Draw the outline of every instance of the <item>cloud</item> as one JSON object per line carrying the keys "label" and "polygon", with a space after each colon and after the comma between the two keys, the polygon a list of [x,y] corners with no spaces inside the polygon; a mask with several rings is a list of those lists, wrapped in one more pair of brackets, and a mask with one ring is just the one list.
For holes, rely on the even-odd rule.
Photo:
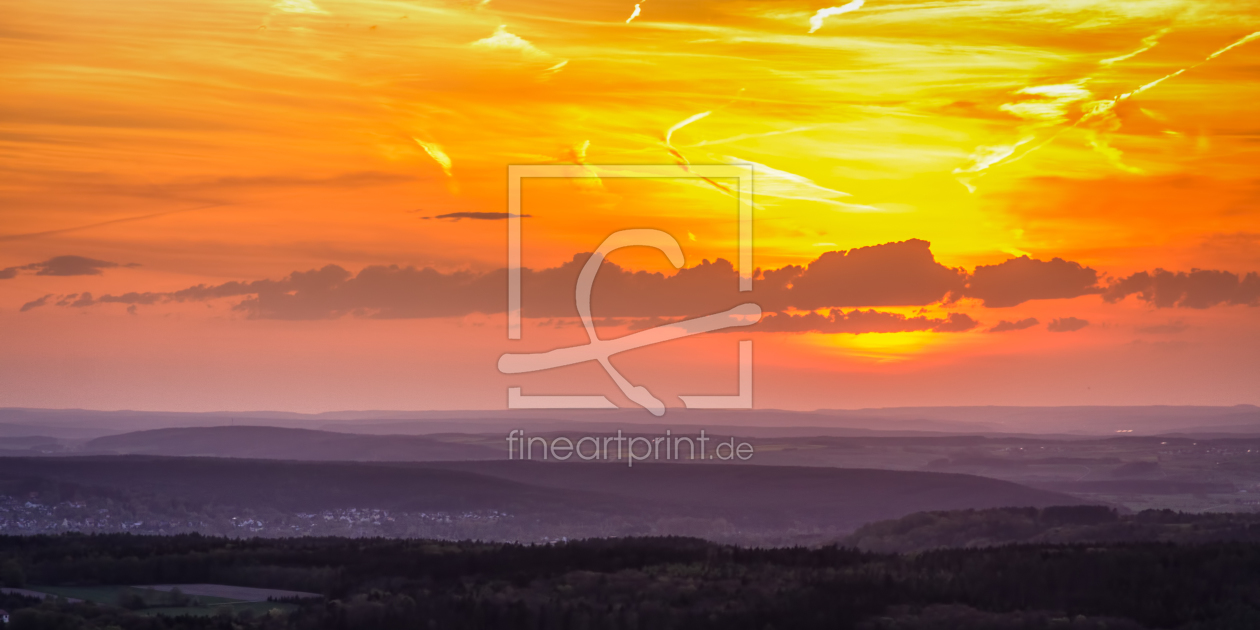
{"label": "cloud", "polygon": [[1057,318],[1053,320],[1047,325],[1047,329],[1051,332],[1073,332],[1084,328],[1089,325],[1089,321],[1073,317],[1066,317],[1064,318]]}
{"label": "cloud", "polygon": [[[462,271],[445,273],[429,268],[371,265],[354,274],[335,264],[320,269],[293,273],[281,279],[193,286],[176,292],[134,292],[95,298],[90,294],[66,297],[57,305],[74,307],[108,303],[137,304],[175,303],[241,298],[232,308],[250,318],[294,320],[329,319],[349,315],[372,318],[420,318],[462,316],[471,313],[504,313],[507,293],[506,271],[502,269],[482,274]],[[604,262],[593,291],[592,310],[599,316],[647,317],[652,316],[689,316],[720,311],[749,300],[738,292],[737,274],[729,263],[721,260],[684,269],[672,276],[655,273],[627,271],[612,263]],[[576,317],[574,289],[578,275],[588,256],[583,254],[558,267],[540,270],[522,269],[523,307],[525,317]]]}
{"label": "cloud", "polygon": [[[738,292],[738,274],[728,260],[705,261],[670,275],[624,269],[606,260],[595,282],[592,300],[594,314],[604,317],[686,317],[710,314],[753,300],[768,311],[781,311],[791,307],[803,309],[933,304],[964,285],[965,272],[936,264],[926,241],[907,241],[825,254],[807,267],[792,266],[760,273],[752,294]],[[349,315],[376,318],[411,318],[460,316],[475,312],[500,313],[506,309],[506,269],[480,273],[375,265],[353,273],[335,264],[318,269],[293,273],[283,278],[196,286],[173,292],[136,292],[96,297],[84,293],[61,306],[86,306],[94,304],[154,304],[240,298],[232,308],[252,319],[324,319]],[[522,269],[522,307],[526,317],[576,317],[574,294],[577,277],[588,256],[581,253],[558,267],[538,270]]]}
{"label": "cloud", "polygon": [[1057,84],[1025,87],[1015,92],[1016,98],[1014,102],[1002,104],[999,109],[1022,119],[1045,125],[1055,125],[1067,123],[1070,109],[1077,104],[1090,100],[1094,95],[1078,83]]}
{"label": "cloud", "polygon": [[561,71],[570,61],[566,59],[559,62],[543,70],[542,80],[543,80]]}
{"label": "cloud", "polygon": [[988,332],[997,333],[1022,330],[1035,326],[1040,322],[1035,318],[1020,319],[1022,320],[1012,321],[1002,320],[996,325],[989,329]]}
{"label": "cloud", "polygon": [[[974,274],[936,262],[927,241],[911,240],[825,253],[807,265],[755,271],[754,291],[741,294],[735,267],[727,260],[703,261],[670,274],[628,270],[605,260],[592,291],[592,310],[596,317],[648,318],[693,317],[722,311],[746,302],[755,302],[767,313],[916,306],[949,303],[961,296],[979,297],[987,307],[1003,307],[1037,299],[1058,299],[1102,292],[1094,270],[1058,258],[1042,261],[1023,257],[977,268]],[[94,296],[89,293],[64,295],[29,303],[25,311],[49,304],[77,308],[103,304],[147,305],[235,299],[232,308],[250,318],[300,320],[349,316],[373,318],[426,318],[501,313],[506,309],[507,275],[505,268],[487,272],[451,271],[395,265],[375,265],[353,272],[336,264],[277,278],[194,286],[171,292],[132,292]],[[1155,276],[1136,274],[1107,287],[1104,297],[1113,303],[1134,292],[1157,304],[1203,307],[1199,304],[1260,302],[1260,277],[1252,273],[1242,280],[1226,272],[1194,272],[1180,275],[1159,271]],[[523,316],[533,318],[576,317],[575,282],[589,254],[579,254],[555,268],[521,270]],[[758,329],[794,329],[806,324],[840,331],[867,316],[850,314],[785,317]],[[956,313],[947,319],[903,318],[888,325],[911,326],[913,330],[972,330],[977,323]],[[455,212],[427,219],[502,221],[508,214]],[[1033,318],[994,325],[990,333],[1024,329],[1039,323]],[[1189,286],[1204,275],[1229,282],[1210,284],[1216,292],[1204,299],[1207,290]],[[56,271],[83,270],[83,263],[50,265]]]}
{"label": "cloud", "polygon": [[28,266],[28,268],[38,268],[36,275],[58,276],[101,275],[103,269],[119,267],[119,263],[98,260],[79,256],[68,255],[55,257],[43,262]]}
{"label": "cloud", "polygon": [[[0,279],[12,279],[20,270],[35,270],[35,275],[42,276],[70,276],[101,275],[104,269],[114,268],[124,266],[113,262],[99,260],[73,255],[66,255],[51,258],[45,261],[21,266],[7,268],[0,271]],[[125,266],[137,266],[133,263]]]}
{"label": "cloud", "polygon": [[534,46],[531,42],[506,31],[506,25],[500,25],[491,36],[473,42],[472,46],[483,49],[497,51],[510,51],[519,53],[523,56],[533,58],[543,58],[550,57],[550,55]]}
{"label": "cloud", "polygon": [[435,217],[421,217],[425,219],[449,219],[457,221],[461,219],[484,220],[504,220],[516,216],[523,218],[529,218],[533,215],[525,214],[518,215],[506,212],[455,212],[433,216]]}
{"label": "cloud", "polygon": [[1130,295],[1137,295],[1139,299],[1157,308],[1177,307],[1203,309],[1219,305],[1260,305],[1260,275],[1254,272],[1241,276],[1228,271],[1194,269],[1189,272],[1172,272],[1157,268],[1154,272],[1139,272],[1114,282],[1103,293],[1104,300],[1111,303],[1119,302]]}
{"label": "cloud", "polygon": [[865,0],[854,0],[842,6],[826,8],[818,10],[810,19],[810,28],[809,33],[813,33],[819,30],[823,26],[825,18],[855,11],[859,9],[863,6]]}
{"label": "cloud", "polygon": [[326,14],[327,12],[321,9],[310,0],[279,0],[273,4],[273,10],[280,12],[306,14]]}
{"label": "cloud", "polygon": [[40,298],[23,304],[19,311],[21,312],[25,312],[29,310],[43,306],[53,297],[53,294],[48,294]]}
{"label": "cloud", "polygon": [[1034,299],[1061,299],[1102,292],[1098,285],[1098,273],[1091,268],[1059,258],[1044,261],[1024,256],[1005,261],[997,265],[977,266],[963,295],[981,299],[986,307],[1010,307]]}
{"label": "cloud", "polygon": [[960,313],[949,313],[946,319],[943,323],[937,325],[932,329],[937,332],[964,332],[975,328],[981,324],[966,314]]}
{"label": "cloud", "polygon": [[765,277],[772,284],[790,285],[790,290],[784,288],[782,298],[788,306],[806,310],[832,307],[929,305],[943,300],[952,292],[959,292],[964,288],[967,276],[964,270],[950,268],[936,262],[927,241],[913,239],[905,241],[825,253],[803,269],[793,266],[765,273]]}

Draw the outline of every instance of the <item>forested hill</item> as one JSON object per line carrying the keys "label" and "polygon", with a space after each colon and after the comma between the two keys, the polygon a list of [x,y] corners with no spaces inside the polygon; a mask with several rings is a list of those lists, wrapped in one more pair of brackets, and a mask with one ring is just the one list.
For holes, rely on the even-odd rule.
{"label": "forested hill", "polygon": [[593,540],[537,546],[408,540],[315,538],[235,540],[197,536],[160,537],[67,535],[26,538],[0,536],[0,574],[7,584],[49,589],[61,585],[226,584],[318,592],[326,598],[292,602],[260,615],[248,613],[164,616],[161,609],[130,612],[107,603],[71,604],[3,596],[0,604],[12,613],[11,630],[314,630],[519,629],[752,630],[785,629],[942,630],[963,628],[989,630],[1136,630],[1143,628],[1226,630],[1260,627],[1260,545],[1240,543],[1197,545],[1144,544],[1011,546],[887,556],[838,547],[749,549],[678,538]]}

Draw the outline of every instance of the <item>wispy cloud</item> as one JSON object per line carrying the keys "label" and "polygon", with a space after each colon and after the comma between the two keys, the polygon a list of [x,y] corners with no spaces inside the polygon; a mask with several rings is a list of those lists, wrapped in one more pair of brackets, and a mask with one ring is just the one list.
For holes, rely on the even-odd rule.
{"label": "wispy cloud", "polygon": [[559,72],[569,64],[569,60],[565,59],[543,70],[543,75],[548,77],[555,74]]}
{"label": "wispy cloud", "polygon": [[1072,106],[1093,99],[1093,94],[1082,85],[1083,81],[1073,83],[1032,86],[1015,91],[1018,100],[1001,105],[999,109],[1022,119],[1041,124],[1056,125],[1069,122],[1069,116]]}
{"label": "wispy cloud", "polygon": [[851,194],[823,186],[804,176],[770,167],[766,165],[739,158],[727,156],[726,160],[733,164],[750,164],[754,166],[756,186],[755,195],[783,199],[812,201],[828,205],[839,211],[864,213],[873,212],[884,212],[885,210],[873,206],[851,203],[842,200],[851,197]]}
{"label": "wispy cloud", "polygon": [[539,49],[529,41],[507,31],[506,25],[500,25],[492,35],[473,42],[472,46],[482,49],[497,51],[510,51],[517,52],[528,58],[545,58],[551,55]]}
{"label": "wispy cloud", "polygon": [[826,18],[855,11],[861,8],[864,4],[864,0],[854,0],[842,6],[826,8],[818,10],[810,19],[810,28],[809,33],[813,33],[819,30],[824,24]]}
{"label": "wispy cloud", "polygon": [[277,0],[272,6],[274,11],[286,13],[313,14],[327,14],[328,12],[320,8],[311,0]]}

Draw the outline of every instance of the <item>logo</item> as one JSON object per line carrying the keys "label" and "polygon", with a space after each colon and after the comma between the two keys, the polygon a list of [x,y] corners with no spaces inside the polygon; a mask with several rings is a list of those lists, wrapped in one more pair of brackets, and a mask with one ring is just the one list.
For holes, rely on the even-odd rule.
{"label": "logo", "polygon": [[[611,355],[706,332],[754,324],[762,317],[759,305],[749,302],[720,313],[678,321],[608,340],[600,339],[591,315],[590,302],[592,286],[602,262],[612,251],[629,246],[646,246],[661,250],[676,269],[684,265],[684,254],[676,239],[664,231],[652,229],[626,229],[611,234],[596,248],[580,272],[575,290],[576,306],[590,343],[538,353],[505,353],[499,358],[498,369],[505,374],[523,374],[592,361],[598,362],[625,396],[658,417],[665,414],[665,404],[644,387],[632,384],[610,362]],[[521,185],[524,178],[578,178],[582,177],[663,178],[696,177],[712,182],[718,179],[737,179],[736,188],[718,186],[735,198],[738,209],[738,279],[740,292],[752,291],[752,249],[753,167],[742,165],[688,165],[681,168],[677,165],[620,165],[616,166],[514,165],[509,167],[508,239],[508,340],[521,340]],[[732,396],[690,395],[680,397],[687,409],[752,409],[752,340],[739,340],[739,394]],[[609,409],[618,407],[604,395],[524,395],[519,387],[508,388],[508,407],[512,409]]]}

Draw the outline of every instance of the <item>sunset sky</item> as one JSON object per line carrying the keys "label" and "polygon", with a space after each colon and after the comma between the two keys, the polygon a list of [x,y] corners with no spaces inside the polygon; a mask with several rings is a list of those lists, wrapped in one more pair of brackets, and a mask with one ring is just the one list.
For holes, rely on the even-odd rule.
{"label": "sunset sky", "polygon": [[[0,0],[0,384],[0,406],[167,410],[503,409],[509,385],[533,394],[600,394],[631,407],[593,362],[525,376],[498,373],[498,356],[586,342],[571,299],[582,256],[618,229],[656,227],[675,236],[687,258],[681,273],[653,249],[618,251],[595,284],[595,314],[606,338],[753,300],[768,314],[758,325],[636,350],[613,359],[623,374],[675,406],[679,394],[734,394],[738,339],[754,340],[756,407],[793,409],[972,404],[1260,404],[1260,7],[1241,0],[1014,0],[802,2],[541,1],[153,0]],[[678,164],[679,179],[528,179],[523,186],[525,301],[523,340],[509,342],[506,331],[507,167],[516,164],[572,164],[586,174],[616,164]],[[755,168],[754,291],[740,295],[734,273],[737,204],[723,184],[684,177],[684,164],[748,164]]]}

